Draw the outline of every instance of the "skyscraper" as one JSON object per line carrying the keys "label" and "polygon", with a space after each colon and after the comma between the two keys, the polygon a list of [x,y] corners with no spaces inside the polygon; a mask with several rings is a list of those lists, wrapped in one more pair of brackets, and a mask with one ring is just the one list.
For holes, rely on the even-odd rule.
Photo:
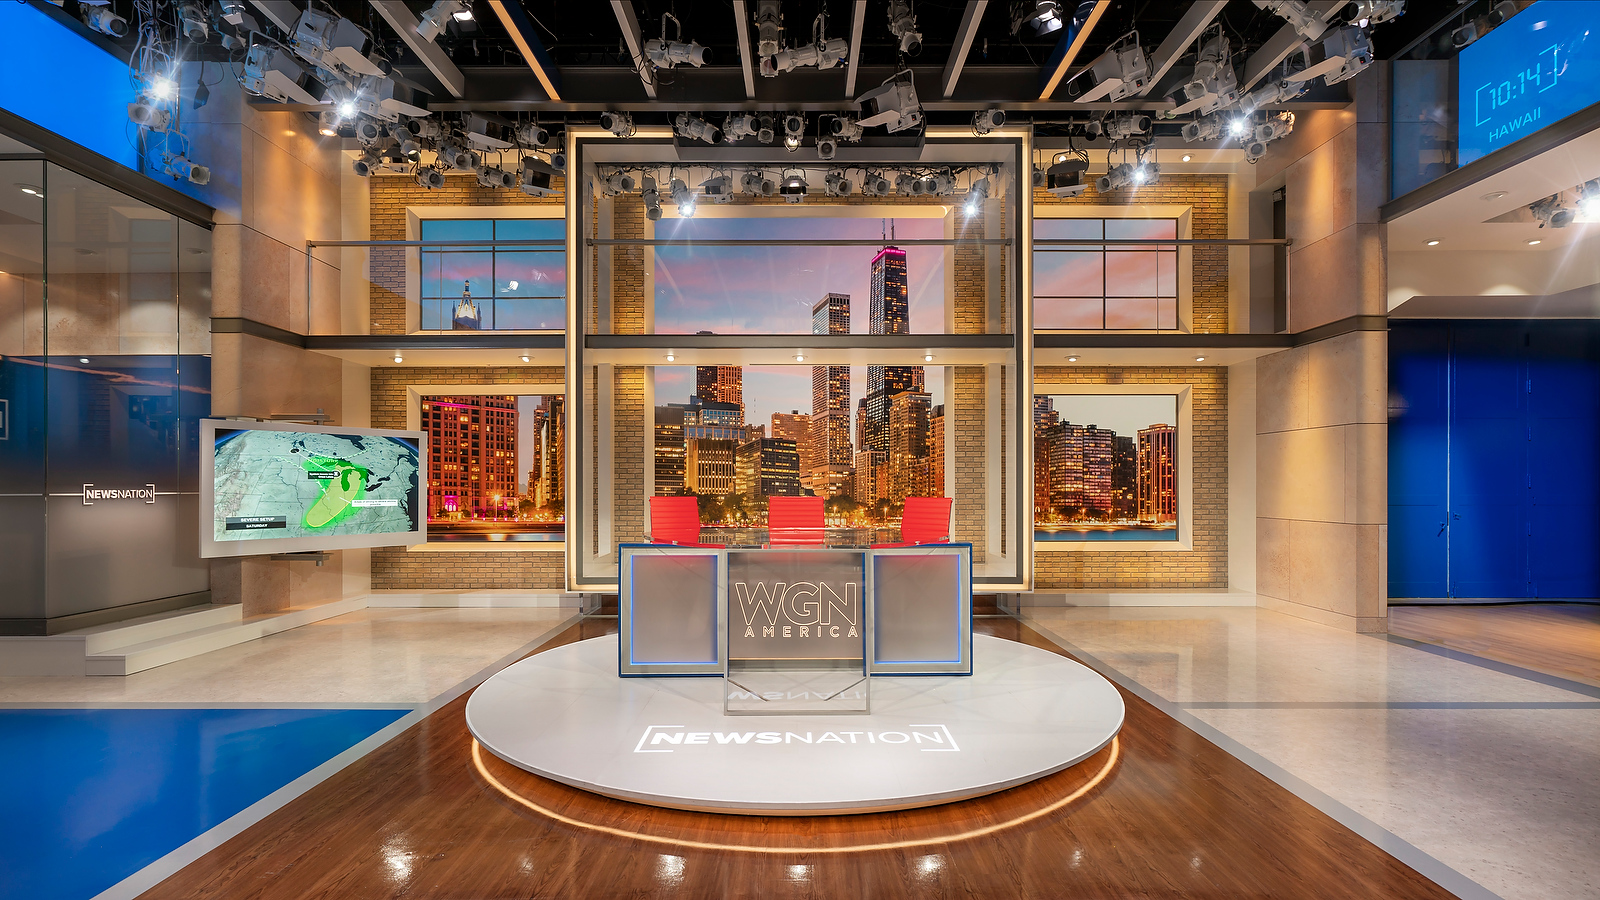
{"label": "skyscraper", "polygon": [[723,439],[690,439],[685,441],[685,490],[699,495],[724,496],[734,491],[735,479],[735,441]]}
{"label": "skyscraper", "polygon": [[800,496],[798,452],[794,441],[778,438],[757,438],[738,445],[735,454],[735,492],[748,498],[778,496]]}
{"label": "skyscraper", "polygon": [[929,448],[930,462],[929,495],[934,496],[949,496],[946,490],[945,469],[946,438],[945,433],[945,406],[941,404],[934,407],[929,414],[930,429]]}
{"label": "skyscraper", "polygon": [[[802,482],[808,482],[818,496],[834,496],[841,492],[844,479],[850,469],[852,452],[850,436],[850,368],[846,366],[816,366],[812,368],[813,406],[810,420],[811,438],[802,446]],[[813,334],[848,334],[850,330],[850,295],[829,293],[813,306]]]}
{"label": "skyscraper", "polygon": [[812,433],[811,416],[794,411],[788,414],[774,412],[771,417],[770,437],[789,440],[795,443],[800,462],[798,469],[802,483],[809,480],[809,472],[803,463],[812,451]]}
{"label": "skyscraper", "polygon": [[[871,292],[869,311],[869,329],[871,334],[909,334],[908,280],[905,250],[889,245],[879,252],[872,261]],[[888,423],[890,399],[899,392],[924,390],[924,368],[920,366],[890,366],[868,365],[866,435],[859,443],[869,449],[889,452]]]}
{"label": "skyscraper", "polygon": [[680,405],[655,406],[654,433],[654,491],[656,495],[670,496],[681,495],[685,490],[685,444],[684,431],[685,423],[684,408]]}
{"label": "skyscraper", "polygon": [[1091,425],[1079,428],[1082,463],[1083,504],[1086,510],[1109,514],[1113,506],[1113,464],[1115,432]]}
{"label": "skyscraper", "polygon": [[1155,424],[1138,432],[1138,517],[1141,521],[1159,523],[1176,521],[1175,437],[1177,432],[1173,425]]}
{"label": "skyscraper", "polygon": [[529,469],[530,496],[536,507],[549,507],[560,511],[564,506],[564,395],[547,395],[540,398],[540,402],[533,412],[534,428],[534,440],[532,449]]}
{"label": "skyscraper", "polygon": [[423,428],[429,433],[429,514],[458,513],[473,517],[497,514],[517,506],[518,488],[516,446],[518,428],[515,396],[447,396],[427,398],[422,403]]}
{"label": "skyscraper", "polygon": [[[737,424],[744,424],[744,406],[742,396],[742,366],[696,366],[696,387],[695,394],[703,401],[718,401],[737,405],[739,417]],[[698,334],[712,334],[708,331],[702,331]]]}
{"label": "skyscraper", "polygon": [[908,496],[924,495],[926,489],[930,431],[929,422],[931,399],[927,393],[919,391],[901,391],[892,396],[889,413],[889,435],[890,499],[898,502]]}

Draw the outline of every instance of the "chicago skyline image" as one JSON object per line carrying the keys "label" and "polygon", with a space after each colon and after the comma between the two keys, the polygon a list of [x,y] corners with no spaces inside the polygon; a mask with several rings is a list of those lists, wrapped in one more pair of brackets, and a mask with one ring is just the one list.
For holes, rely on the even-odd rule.
{"label": "chicago skyline image", "polygon": [[1032,408],[1035,540],[1044,541],[1127,540],[1176,540],[1178,519],[1177,398],[1171,395],[1039,395],[1035,395]]}

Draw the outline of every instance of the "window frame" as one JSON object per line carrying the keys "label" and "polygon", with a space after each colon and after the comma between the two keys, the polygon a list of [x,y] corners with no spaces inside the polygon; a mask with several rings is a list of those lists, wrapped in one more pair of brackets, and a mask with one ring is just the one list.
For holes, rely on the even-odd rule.
{"label": "window frame", "polygon": [[[1176,240],[1192,239],[1192,206],[1180,204],[1089,205],[1052,203],[1033,205],[1033,219],[1042,219],[1149,219],[1172,220],[1176,222]],[[1035,333],[1082,334],[1107,333],[1134,334],[1153,334],[1192,333],[1193,257],[1190,245],[1177,244],[1177,320],[1175,329],[1123,329],[1117,328],[1075,329],[1034,327]],[[1039,252],[1066,251],[1070,248],[1038,248],[1030,241],[1028,249],[1030,272],[1033,255]],[[1103,239],[1100,249],[1120,245],[1117,240]],[[1038,296],[1031,291],[1028,300],[1031,309],[1035,306]],[[1101,296],[1102,304],[1119,299],[1140,299]],[[1030,314],[1030,321],[1036,321],[1036,314]],[[1087,245],[1082,249],[1091,250],[1092,246]]]}
{"label": "window frame", "polygon": [[[406,240],[421,241],[422,224],[427,221],[454,220],[545,220],[564,219],[567,215],[565,205],[556,203],[533,203],[525,205],[503,206],[406,206]],[[437,333],[438,329],[424,331],[422,319],[422,247],[408,248],[406,274],[406,334]],[[563,296],[559,298],[563,309],[571,302],[570,292],[572,260],[569,247],[552,247],[547,251],[560,253],[564,261]],[[547,334],[563,332],[564,326],[547,329],[481,329],[486,333],[513,334]],[[497,253],[492,239],[485,243],[486,252]],[[473,299],[492,300],[490,295]]]}

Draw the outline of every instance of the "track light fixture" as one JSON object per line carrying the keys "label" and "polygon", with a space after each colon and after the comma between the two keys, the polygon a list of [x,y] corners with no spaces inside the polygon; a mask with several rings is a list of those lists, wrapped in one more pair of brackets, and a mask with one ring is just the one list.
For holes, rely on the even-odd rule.
{"label": "track light fixture", "polygon": [[636,132],[631,114],[626,112],[605,111],[601,113],[599,120],[600,126],[617,137],[622,138],[630,137]]}
{"label": "track light fixture", "polygon": [[907,172],[899,172],[895,180],[895,192],[900,195],[915,195],[920,194],[921,180]]}
{"label": "track light fixture", "polygon": [[669,195],[677,210],[679,216],[686,218],[693,217],[696,211],[696,198],[685,182],[678,178],[673,178],[670,184]]}
{"label": "track light fixture", "polygon": [[383,163],[383,156],[374,149],[369,148],[364,154],[353,162],[353,171],[360,177],[368,177],[381,168]]}
{"label": "track light fixture", "polygon": [[675,132],[682,137],[693,140],[699,140],[709,144],[717,144],[722,138],[722,130],[709,123],[700,116],[684,112],[677,115],[674,121]]}
{"label": "track light fixture", "polygon": [[819,159],[826,161],[834,158],[837,148],[837,141],[832,137],[818,137],[816,145]]}
{"label": "track light fixture", "polygon": [[477,182],[480,186],[492,188],[515,188],[518,184],[517,176],[500,168],[483,165],[476,169]]}
{"label": "track light fixture", "polygon": [[468,4],[462,0],[437,0],[419,19],[415,31],[426,41],[431,42],[444,32],[451,20],[471,21],[474,17]]}
{"label": "track light fixture", "polygon": [[757,142],[764,144],[772,144],[776,139],[776,130],[774,117],[770,115],[760,115],[758,119]]}
{"label": "track light fixture", "polygon": [[1019,34],[1025,27],[1033,35],[1040,36],[1052,33],[1061,29],[1064,23],[1062,13],[1061,4],[1052,0],[1020,0],[1012,4],[1011,23],[1011,34]]}
{"label": "track light fixture", "polygon": [[108,6],[83,6],[83,20],[92,30],[113,37],[124,37],[128,31],[128,22],[116,13]]}
{"label": "track light fixture", "polygon": [[443,173],[434,167],[421,167],[416,170],[414,178],[416,183],[421,187],[432,190],[442,188],[444,184]]}
{"label": "track light fixture", "polygon": [[1225,132],[1229,130],[1229,123],[1221,113],[1214,113],[1184,124],[1181,132],[1184,142],[1209,141],[1221,138]]}
{"label": "track light fixture", "polygon": [[516,185],[526,194],[537,197],[547,197],[556,193],[555,180],[559,173],[555,166],[536,157],[528,156],[522,158]]}
{"label": "track light fixture", "polygon": [[1176,106],[1161,115],[1166,119],[1196,111],[1203,116],[1232,105],[1238,100],[1238,79],[1232,63],[1230,43],[1219,27],[1214,35],[1203,43],[1193,75],[1168,96]]}
{"label": "track light fixture", "polygon": [[202,185],[208,184],[211,172],[208,167],[196,164],[181,154],[174,154],[169,152],[164,155],[162,160],[163,170],[168,176],[176,180],[186,180],[193,184]]}
{"label": "track light fixture", "polygon": [[1143,91],[1149,82],[1150,70],[1146,56],[1138,41],[1138,34],[1135,30],[1120,38],[1104,53],[1090,64],[1084,72],[1068,83],[1069,92],[1080,91],[1073,99],[1079,102],[1115,102]]}
{"label": "track light fixture", "polygon": [[340,119],[334,112],[325,110],[318,114],[318,133],[325,137],[334,137],[338,135],[340,123]]}
{"label": "track light fixture", "polygon": [[833,197],[849,196],[854,190],[854,185],[845,175],[843,171],[835,169],[828,172],[825,177],[825,190],[827,195]]}
{"label": "track light fixture", "polygon": [[1085,175],[1089,162],[1081,157],[1069,155],[1052,164],[1045,172],[1045,190],[1057,197],[1076,196],[1085,192],[1087,185]]}
{"label": "track light fixture", "polygon": [[785,147],[792,152],[798,149],[803,138],[805,122],[804,117],[797,113],[785,114],[783,122],[785,133]]}
{"label": "track light fixture", "polygon": [[1565,228],[1575,220],[1577,211],[1565,204],[1560,193],[1535,202],[1528,207],[1530,211],[1540,223],[1538,227]]}
{"label": "track light fixture", "polygon": [[156,104],[151,97],[141,96],[133,103],[128,104],[127,109],[129,119],[136,125],[157,132],[164,132],[168,130],[171,121],[170,112]]}
{"label": "track light fixture", "polygon": [[661,200],[654,177],[647,175],[642,177],[641,186],[641,197],[645,208],[647,220],[658,221],[662,215]]}
{"label": "track light fixture", "polygon": [[975,112],[973,120],[973,131],[979,135],[985,135],[999,128],[1003,127],[1006,120],[1006,116],[1003,110],[996,108]]}
{"label": "track light fixture", "polygon": [[833,118],[831,124],[831,132],[838,140],[848,142],[857,142],[863,137],[864,129],[854,118],[846,115],[841,115]]}
{"label": "track light fixture", "polygon": [[954,193],[954,175],[949,169],[942,169],[923,178],[924,186],[923,193],[934,196],[945,196]]}
{"label": "track light fixture", "polygon": [[916,18],[907,0],[890,0],[888,11],[889,31],[898,39],[900,54],[914,56],[919,54],[922,47],[922,34],[918,31]]}
{"label": "track light fixture", "polygon": [[1261,158],[1266,153],[1267,145],[1292,133],[1295,120],[1294,113],[1285,111],[1274,114],[1255,127],[1250,139],[1245,145],[1245,157],[1247,162],[1253,163]]}
{"label": "track light fixture", "polygon": [[1110,140],[1125,140],[1147,134],[1152,126],[1152,118],[1148,115],[1137,113],[1127,113],[1117,115],[1104,121],[1104,132]]}
{"label": "track light fixture", "polygon": [[540,149],[550,142],[551,136],[549,131],[538,122],[522,124],[515,131],[515,137],[521,146],[528,149]]}
{"label": "track light fixture", "polygon": [[[645,41],[643,48],[646,57],[652,65],[659,69],[670,69],[682,64],[700,67],[708,63],[711,57],[710,50],[694,41],[682,42],[682,27],[677,17],[670,12],[663,12],[661,38]],[[667,26],[669,19],[674,27],[674,39],[667,39]]]}
{"label": "track light fixture", "polygon": [[732,178],[728,175],[719,175],[702,182],[701,187],[702,195],[708,200],[718,203],[726,203],[731,201],[733,196]]}
{"label": "track light fixture", "polygon": [[1578,187],[1578,211],[1588,221],[1600,221],[1600,178],[1586,182]]}
{"label": "track light fixture", "polygon": [[880,86],[865,93],[856,100],[861,114],[859,124],[865,127],[884,125],[887,132],[893,133],[915,127],[923,122],[923,113],[915,91],[913,76],[910,70],[903,70],[884,82]]}
{"label": "track light fixture", "polygon": [[722,128],[727,140],[732,141],[747,137],[756,137],[759,131],[759,120],[757,116],[747,113],[731,113],[724,121]]}
{"label": "track light fixture", "polygon": [[478,157],[476,153],[452,139],[441,142],[436,151],[439,165],[449,168],[463,170],[474,170],[478,163]]}
{"label": "track light fixture", "polygon": [[891,191],[893,186],[889,180],[880,174],[869,174],[864,177],[862,185],[862,193],[866,196],[876,197],[887,196]]}

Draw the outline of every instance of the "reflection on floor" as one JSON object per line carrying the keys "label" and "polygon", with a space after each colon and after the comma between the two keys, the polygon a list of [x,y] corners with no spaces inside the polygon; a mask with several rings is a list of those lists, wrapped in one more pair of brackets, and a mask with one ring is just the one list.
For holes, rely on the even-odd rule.
{"label": "reflection on floor", "polygon": [[1600,691],[1568,683],[1570,690],[1368,635],[1349,633],[1260,609],[1027,608],[1027,621],[1083,653],[1107,676],[1124,678],[1172,714],[1264,768],[1274,768],[1508,900],[1596,896],[1600,887],[1600,722]]}
{"label": "reflection on floor", "polygon": [[[156,887],[150,898],[339,896],[474,897],[1080,897],[1111,898],[1362,897],[1447,899],[1449,893],[1133,695],[1126,695],[1128,718],[1116,745],[1061,773],[990,797],[918,810],[856,816],[753,818],[656,809],[599,797],[524,773],[488,756],[474,760],[459,700]],[[1015,621],[983,620],[980,629],[1052,649],[1046,640]],[[615,630],[611,623],[590,623],[561,635],[561,641]],[[1034,819],[1030,816],[1086,787],[1082,797]]]}
{"label": "reflection on floor", "polygon": [[1390,606],[1389,613],[1390,634],[1441,646],[1600,687],[1600,605],[1580,604],[1534,604],[1474,605],[1440,605]]}

